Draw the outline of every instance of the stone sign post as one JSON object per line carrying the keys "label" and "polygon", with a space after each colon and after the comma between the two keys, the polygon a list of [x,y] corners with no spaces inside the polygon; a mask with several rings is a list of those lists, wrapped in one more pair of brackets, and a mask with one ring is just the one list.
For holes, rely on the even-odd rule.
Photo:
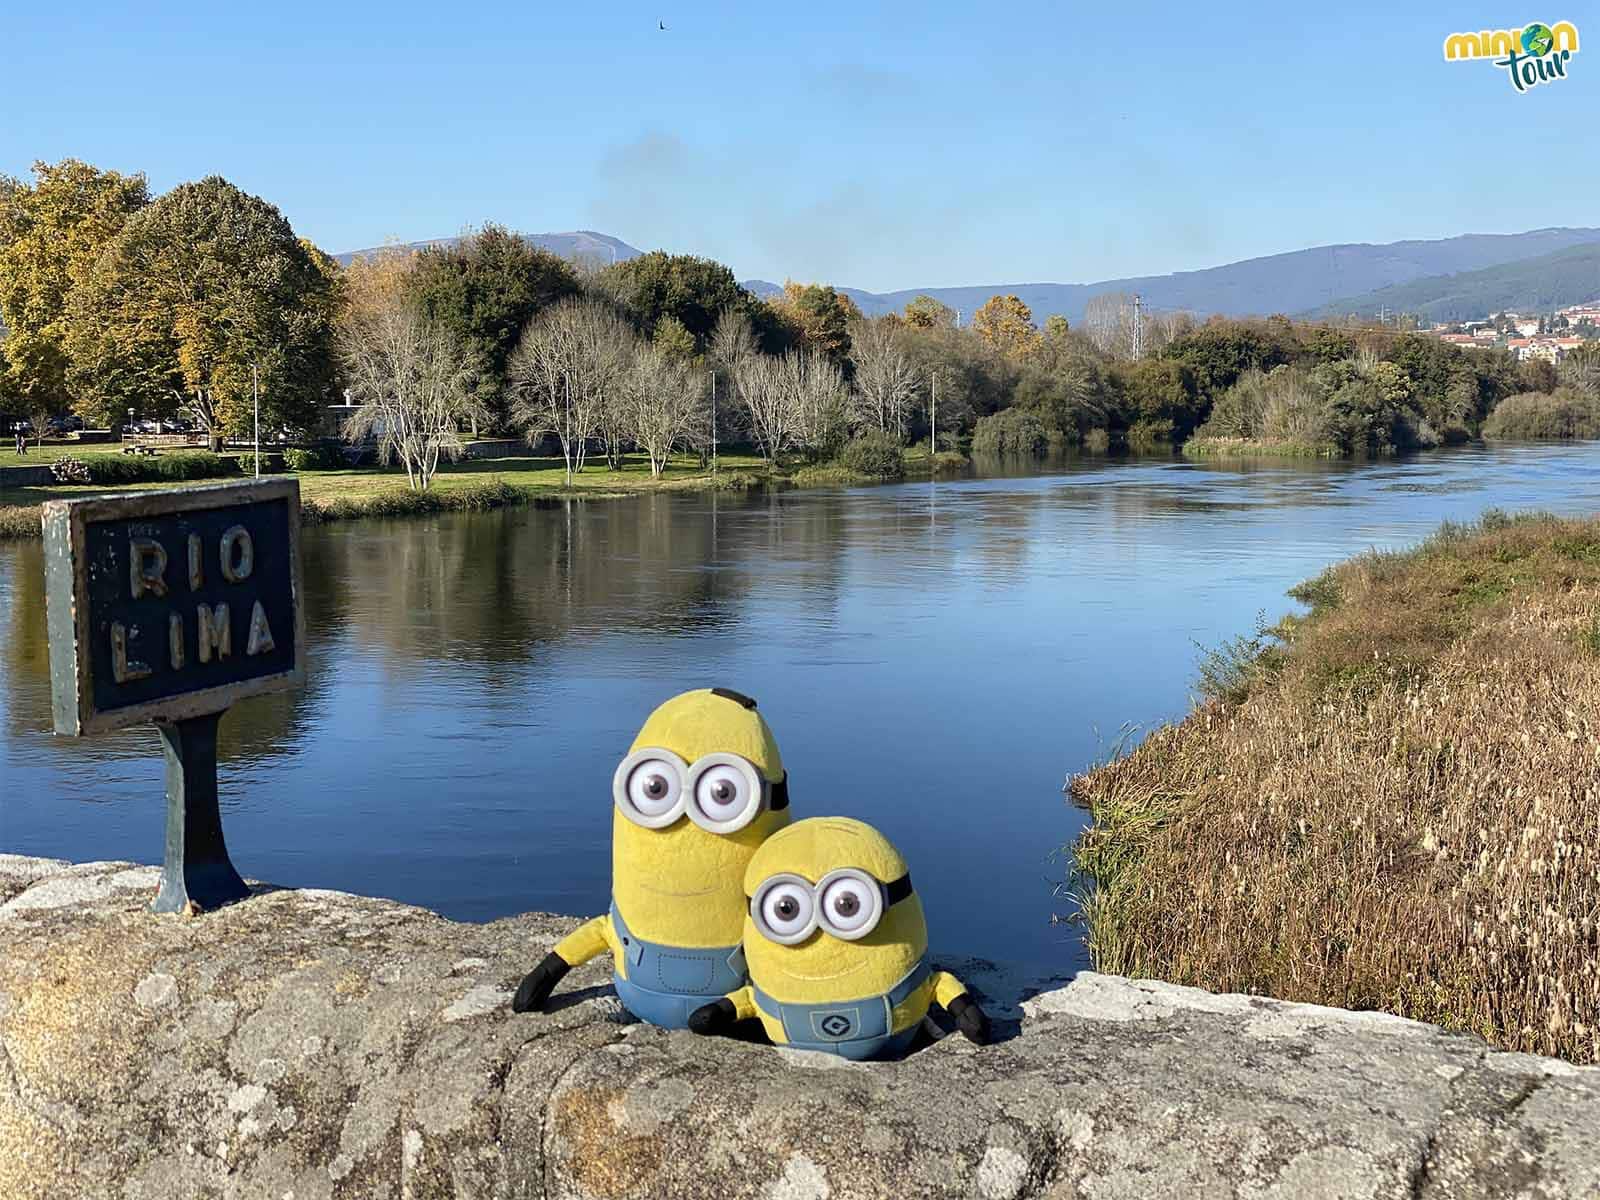
{"label": "stone sign post", "polygon": [[54,501],[44,505],[46,592],[55,733],[79,737],[154,720],[162,739],[166,761],[167,815],[165,864],[160,891],[152,906],[157,913],[212,908],[247,895],[248,889],[227,855],[217,794],[217,732],[221,715],[238,699],[297,687],[304,681],[304,627],[300,583],[298,480],[277,480]]}

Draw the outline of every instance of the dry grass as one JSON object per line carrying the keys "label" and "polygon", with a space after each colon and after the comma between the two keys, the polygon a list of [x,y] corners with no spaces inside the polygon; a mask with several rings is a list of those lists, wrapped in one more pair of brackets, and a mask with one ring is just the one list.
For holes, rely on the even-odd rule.
{"label": "dry grass", "polygon": [[1499,1047],[1600,1062],[1600,521],[1488,518],[1476,529],[1448,528],[1410,554],[1368,555],[1340,565],[1298,591],[1314,612],[1280,627],[1284,644],[1254,671],[1241,702],[1210,701],[1179,725],[1157,731],[1133,753],[1074,780],[1073,793],[1095,818],[1075,849],[1089,887],[1084,908],[1093,960],[1103,970],[1358,1009],[1381,1009],[1477,1033]]}

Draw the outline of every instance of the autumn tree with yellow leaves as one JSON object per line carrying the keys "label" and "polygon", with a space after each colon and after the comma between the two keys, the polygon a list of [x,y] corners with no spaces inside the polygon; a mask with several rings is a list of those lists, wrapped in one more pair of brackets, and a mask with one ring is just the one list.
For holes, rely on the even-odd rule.
{"label": "autumn tree with yellow leaves", "polygon": [[1042,339],[1034,323],[1030,309],[1017,295],[994,295],[975,312],[971,325],[974,332],[990,347],[1010,359],[1019,360],[1027,358],[1040,346]]}
{"label": "autumn tree with yellow leaves", "polygon": [[34,162],[32,184],[0,176],[0,320],[5,326],[4,378],[0,386],[21,410],[55,415],[70,408],[68,334],[72,311],[68,300],[127,221],[150,201],[144,175],[103,171],[73,158],[54,164]]}
{"label": "autumn tree with yellow leaves", "polygon": [[254,385],[259,384],[262,428],[311,428],[334,393],[333,332],[340,289],[329,259],[308,249],[276,208],[216,176],[177,187],[130,217],[71,296],[66,344],[70,360],[67,380],[77,412],[93,423],[117,422],[127,409],[162,418],[182,414],[195,421],[216,447],[225,435],[241,435],[251,429]]}

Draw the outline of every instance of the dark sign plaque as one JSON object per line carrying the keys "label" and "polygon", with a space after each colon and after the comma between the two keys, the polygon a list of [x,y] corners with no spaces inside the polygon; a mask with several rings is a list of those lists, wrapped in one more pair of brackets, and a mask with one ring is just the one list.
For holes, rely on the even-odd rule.
{"label": "dark sign plaque", "polygon": [[157,911],[216,906],[248,892],[227,856],[216,797],[216,734],[219,717],[236,700],[299,686],[304,680],[304,623],[300,592],[298,480],[278,480],[93,497],[44,505],[46,591],[55,731],[76,737],[154,720],[162,735],[168,766],[167,864]]}
{"label": "dark sign plaque", "polygon": [[155,719],[170,720],[223,711],[238,699],[297,686],[303,682],[303,624],[298,587],[299,481],[282,479],[46,503],[44,522],[55,729],[60,734],[84,735]]}

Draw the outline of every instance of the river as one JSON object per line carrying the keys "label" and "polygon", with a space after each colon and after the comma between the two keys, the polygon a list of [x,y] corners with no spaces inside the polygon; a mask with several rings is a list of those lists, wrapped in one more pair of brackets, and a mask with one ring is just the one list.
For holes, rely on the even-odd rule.
{"label": "river", "polygon": [[[938,951],[1075,966],[1083,960],[1066,897],[1067,846],[1084,820],[1062,797],[1063,779],[1101,756],[1124,728],[1179,718],[1189,709],[1200,645],[1214,645],[1292,607],[1284,589],[1355,551],[1410,545],[1446,519],[1471,520],[1488,507],[1600,512],[1600,444],[1465,447],[1377,465],[1082,459],[1009,475],[767,495],[670,495],[418,520],[348,523],[307,530],[303,541],[310,676],[303,692],[242,703],[223,723],[221,782],[229,848],[243,873],[275,882],[387,895],[472,921],[533,909],[592,915],[607,907],[611,773],[650,708],[681,689],[722,684],[756,696],[787,760],[795,815],[853,814],[880,826],[909,858]],[[39,543],[0,544],[0,850],[68,858],[160,861],[164,814],[161,748],[152,726],[79,741],[51,736]]]}

